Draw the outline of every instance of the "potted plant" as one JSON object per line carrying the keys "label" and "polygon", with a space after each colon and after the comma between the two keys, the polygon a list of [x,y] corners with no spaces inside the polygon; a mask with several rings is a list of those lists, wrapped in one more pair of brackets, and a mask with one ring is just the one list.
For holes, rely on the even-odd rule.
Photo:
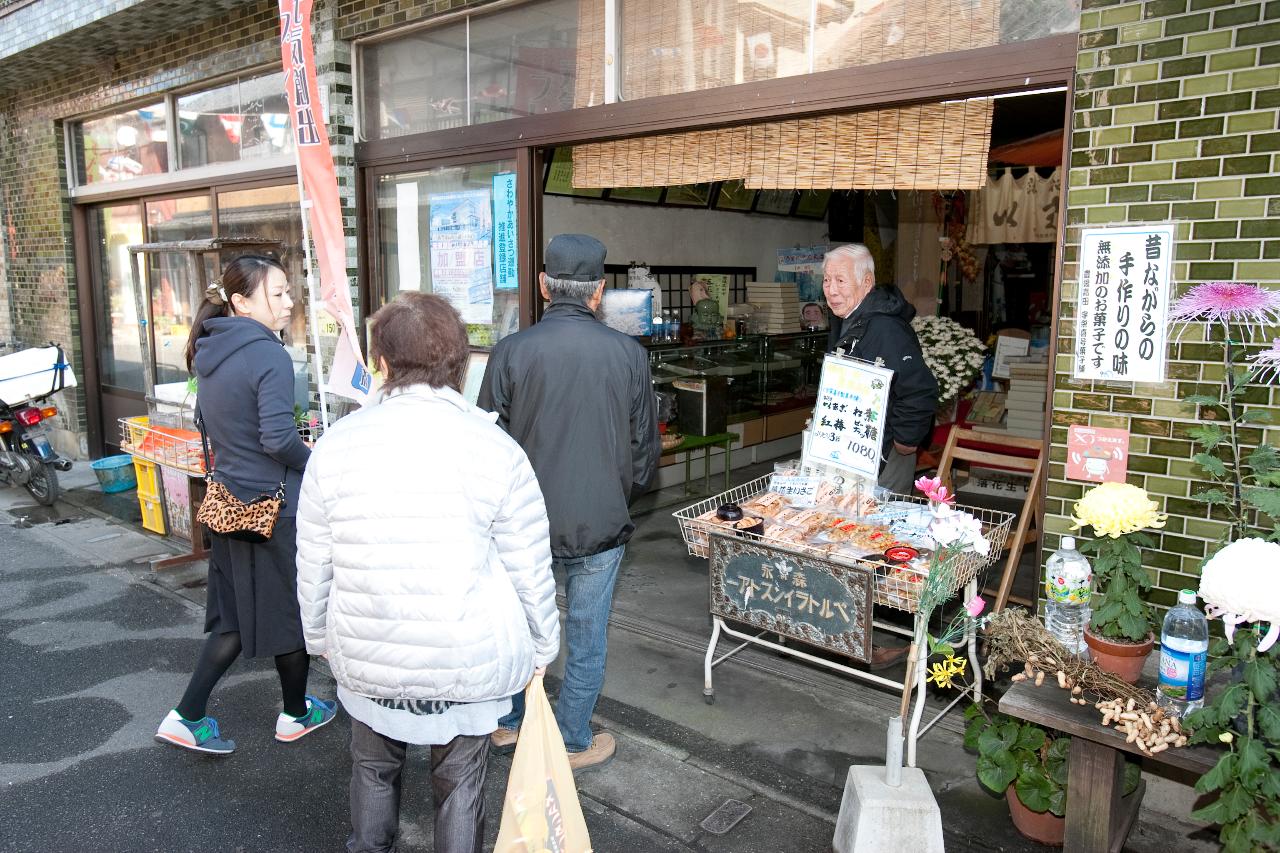
{"label": "potted plant", "polygon": [[1095,605],[1084,638],[1099,666],[1118,675],[1131,683],[1136,682],[1154,645],[1153,612],[1144,598],[1152,583],[1142,564],[1140,547],[1154,547],[1154,541],[1145,529],[1163,527],[1166,517],[1144,489],[1127,483],[1103,483],[1091,489],[1075,504],[1072,528],[1092,527],[1096,539],[1081,543],[1081,551],[1094,556],[1092,568],[1096,582]]}
{"label": "potted plant", "polygon": [[[1065,833],[1065,813],[1068,806],[1068,781],[1070,738],[1028,722],[997,713],[988,714],[982,706],[975,703],[966,708],[965,748],[978,753],[977,774],[980,783],[991,792],[1005,796],[1015,828],[1026,838],[1051,846],[1062,846]],[[1140,769],[1136,763],[1127,763],[1125,770],[1123,796],[1131,795],[1140,782]]]}

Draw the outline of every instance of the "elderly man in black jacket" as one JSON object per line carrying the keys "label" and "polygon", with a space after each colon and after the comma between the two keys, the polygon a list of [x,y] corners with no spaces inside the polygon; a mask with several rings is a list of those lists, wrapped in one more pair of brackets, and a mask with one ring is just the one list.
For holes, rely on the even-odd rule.
{"label": "elderly man in black jacket", "polygon": [[[660,452],[655,399],[646,351],[634,340],[604,325],[595,316],[603,295],[605,246],[587,235],[566,234],[555,237],[546,248],[545,272],[539,275],[541,294],[550,302],[539,324],[500,341],[491,353],[477,404],[499,414],[499,424],[523,447],[531,462],[546,501],[554,569],[565,577],[568,611],[566,623],[567,661],[555,714],[574,770],[600,766],[612,759],[617,745],[608,732],[591,733],[590,720],[604,679],[607,627],[616,577],[625,547],[634,530],[628,509],[629,501],[643,493],[656,470]],[[492,738],[498,751],[512,750],[524,710],[523,696],[515,696],[512,711]]]}
{"label": "elderly man in black jacket", "polygon": [[828,352],[843,349],[847,355],[867,361],[881,360],[894,374],[885,415],[883,452],[879,485],[898,493],[911,493],[918,449],[929,438],[938,401],[938,385],[924,360],[917,335],[909,323],[916,313],[896,285],[875,286],[874,260],[865,245],[851,244],[832,249],[824,258],[823,290],[834,317],[830,325]]}

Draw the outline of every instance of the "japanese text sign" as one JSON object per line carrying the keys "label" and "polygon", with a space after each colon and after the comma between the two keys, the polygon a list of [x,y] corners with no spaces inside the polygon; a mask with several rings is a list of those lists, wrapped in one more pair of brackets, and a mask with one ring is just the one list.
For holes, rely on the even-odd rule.
{"label": "japanese text sign", "polygon": [[1122,483],[1126,481],[1129,450],[1130,433],[1123,429],[1073,425],[1069,427],[1066,478],[1091,482],[1113,482]]}
{"label": "japanese text sign", "polygon": [[893,374],[891,370],[853,359],[828,354],[824,360],[805,461],[830,464],[875,480],[879,473],[887,399]]}
{"label": "japanese text sign", "polygon": [[495,289],[515,289],[518,285],[518,267],[516,197],[516,177],[514,173],[506,172],[493,176],[494,233],[493,244],[495,268],[494,285]]}
{"label": "japanese text sign", "polygon": [[1166,319],[1175,235],[1174,224],[1152,225],[1086,229],[1082,233],[1079,264],[1080,272],[1073,377],[1079,379],[1145,382],[1165,381]]}
{"label": "japanese text sign", "polygon": [[783,496],[791,506],[800,507],[813,507],[816,502],[817,491],[821,482],[821,477],[814,475],[783,475],[779,474],[772,477],[768,490]]}
{"label": "japanese text sign", "polygon": [[872,569],[861,566],[843,566],[801,556],[719,533],[710,533],[711,613],[865,661],[871,659],[871,615],[874,585]]}

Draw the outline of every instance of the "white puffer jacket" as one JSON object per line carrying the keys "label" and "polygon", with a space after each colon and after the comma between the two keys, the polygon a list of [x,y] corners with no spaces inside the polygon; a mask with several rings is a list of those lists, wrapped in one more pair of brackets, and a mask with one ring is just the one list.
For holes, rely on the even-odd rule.
{"label": "white puffer jacket", "polygon": [[305,472],[297,519],[298,594],[307,651],[325,655],[339,684],[356,693],[375,698],[480,701],[513,695],[525,687],[535,667],[548,664],[559,655],[560,634],[544,501],[531,466],[522,449],[494,423],[495,416],[474,408],[453,390],[417,385],[337,422],[316,445]]}

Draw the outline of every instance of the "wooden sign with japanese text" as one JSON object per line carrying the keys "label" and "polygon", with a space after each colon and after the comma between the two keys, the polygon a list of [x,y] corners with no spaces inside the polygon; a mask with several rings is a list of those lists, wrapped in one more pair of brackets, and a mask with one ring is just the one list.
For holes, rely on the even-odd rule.
{"label": "wooden sign with japanese text", "polygon": [[879,474],[883,439],[884,415],[893,374],[891,370],[862,361],[828,354],[824,360],[805,458],[806,463],[815,462],[833,465],[875,481]]}
{"label": "wooden sign with japanese text", "polygon": [[1166,322],[1170,277],[1174,254],[1175,225],[1171,224],[1084,229],[1081,237],[1073,377],[1079,379],[1160,383],[1165,380]]}
{"label": "wooden sign with japanese text", "polygon": [[1122,483],[1126,481],[1129,450],[1130,434],[1128,430],[1116,428],[1105,428],[1071,424],[1069,428],[1066,478],[1098,483],[1105,482]]}
{"label": "wooden sign with japanese text", "polygon": [[738,537],[714,532],[710,533],[710,613],[864,661],[871,659],[873,573],[868,567],[844,566],[806,557]]}

